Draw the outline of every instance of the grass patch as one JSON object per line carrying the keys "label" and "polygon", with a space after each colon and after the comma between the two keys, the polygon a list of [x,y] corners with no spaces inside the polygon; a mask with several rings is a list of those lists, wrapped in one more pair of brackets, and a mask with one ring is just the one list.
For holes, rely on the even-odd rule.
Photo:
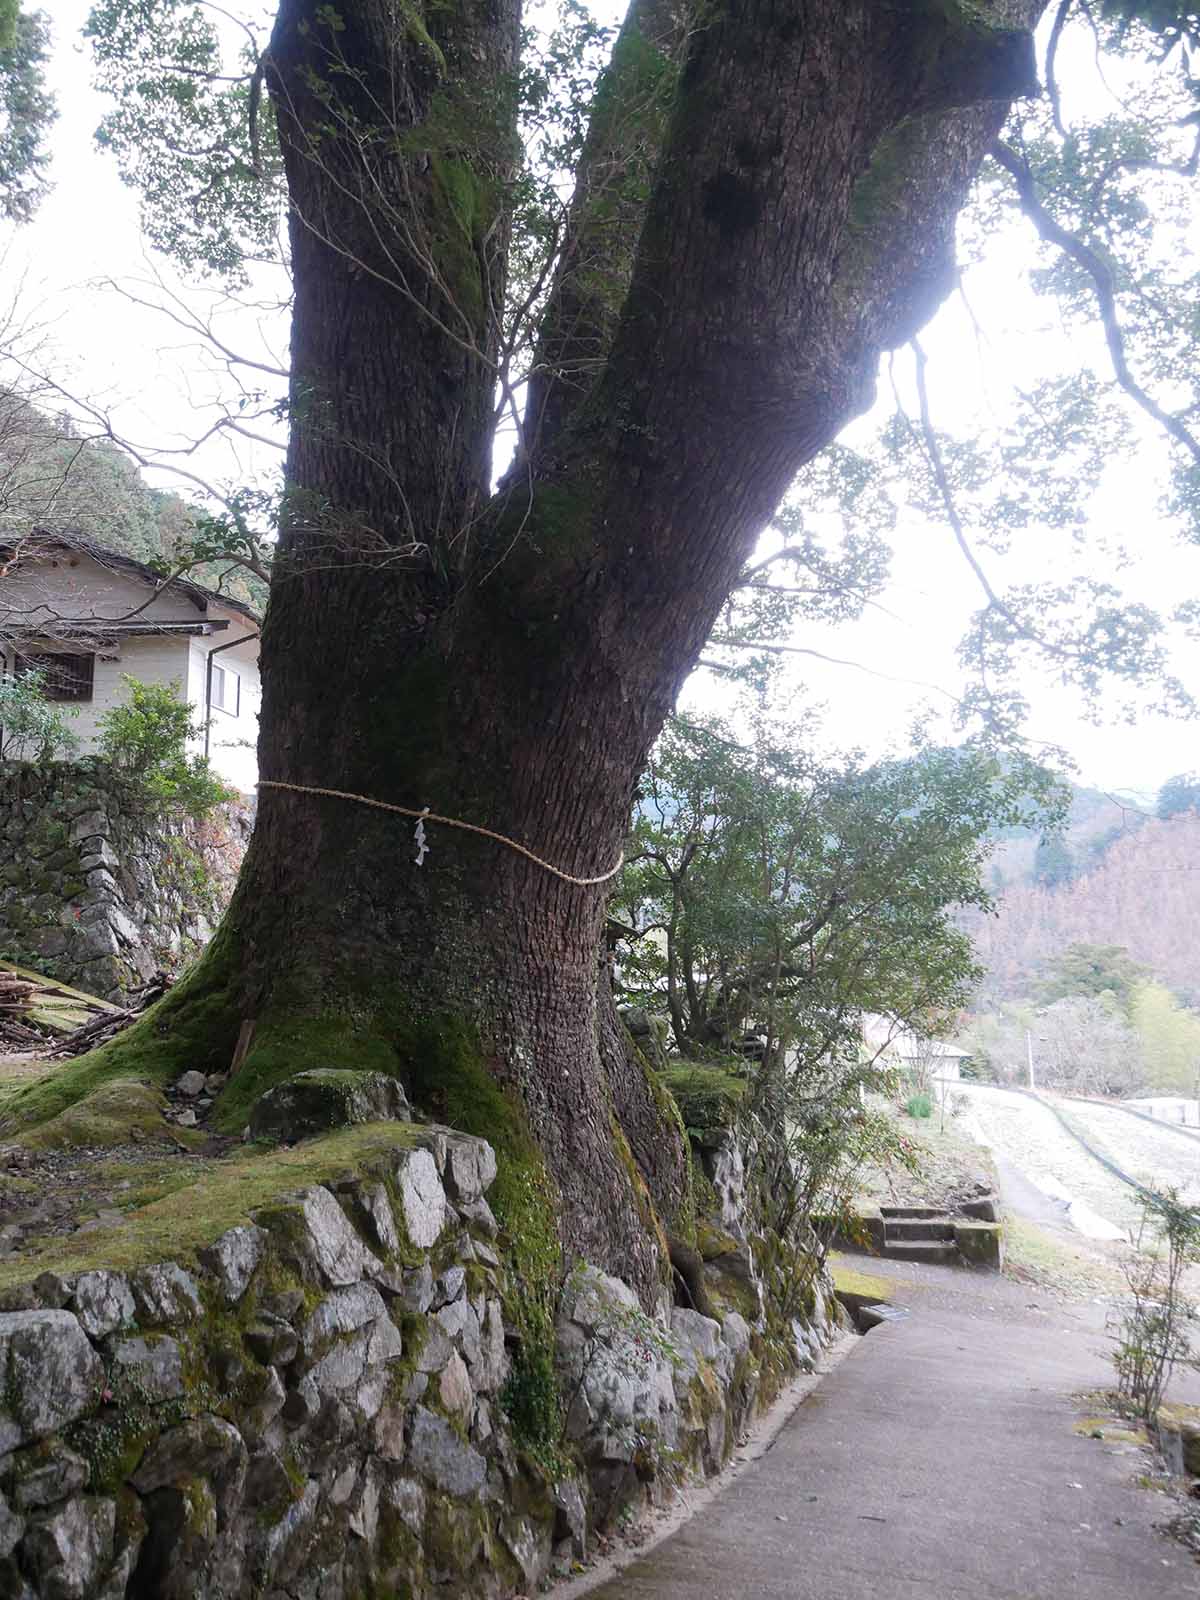
{"label": "grass patch", "polygon": [[[174,1156],[138,1164],[130,1162],[106,1162],[88,1169],[88,1182],[96,1188],[119,1191],[112,1195],[113,1203],[122,1210],[136,1210],[197,1182],[198,1178],[217,1168],[219,1163],[194,1157],[189,1159]],[[122,1182],[128,1182],[129,1188],[120,1189]]]}
{"label": "grass patch", "polygon": [[851,1265],[840,1255],[833,1253],[828,1260],[829,1271],[836,1291],[868,1297],[878,1301],[890,1301],[895,1285],[893,1281],[865,1272]]}
{"label": "grass patch", "polygon": [[1083,1417],[1072,1425],[1072,1432],[1084,1437],[1090,1437],[1112,1443],[1126,1443],[1141,1446],[1148,1446],[1149,1440],[1143,1431],[1132,1428],[1127,1421],[1106,1417]]}
{"label": "grass patch", "polygon": [[41,1060],[24,1060],[0,1057],[0,1120],[5,1116],[10,1101],[22,1091],[30,1088],[56,1072],[60,1064]]}
{"label": "grass patch", "polygon": [[1067,1297],[1090,1297],[1103,1292],[1121,1292],[1123,1280],[1117,1268],[1097,1253],[1091,1252],[1082,1243],[1077,1248],[1071,1241],[1061,1240],[1024,1217],[1009,1216],[1004,1224],[1005,1250],[1005,1275],[1023,1278]]}
{"label": "grass patch", "polygon": [[148,1263],[186,1259],[229,1227],[246,1220],[248,1213],[276,1199],[283,1193],[318,1183],[395,1149],[419,1143],[423,1131],[413,1124],[379,1123],[346,1130],[287,1149],[253,1149],[211,1166],[196,1176],[190,1167],[185,1175],[193,1180],[127,1215],[120,1226],[28,1246],[18,1258],[0,1263],[0,1289],[27,1282],[46,1269],[65,1274],[103,1267],[124,1272]]}

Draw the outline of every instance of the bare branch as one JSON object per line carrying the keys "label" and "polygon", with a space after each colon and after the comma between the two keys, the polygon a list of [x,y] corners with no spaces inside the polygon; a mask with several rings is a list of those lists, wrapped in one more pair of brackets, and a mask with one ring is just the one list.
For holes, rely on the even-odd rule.
{"label": "bare branch", "polygon": [[1128,366],[1123,335],[1118,318],[1113,276],[1106,262],[1082,240],[1062,227],[1048,212],[1038,196],[1032,170],[1027,161],[1009,146],[997,139],[990,145],[990,153],[1013,176],[1022,209],[1034,224],[1041,238],[1055,245],[1074,261],[1091,279],[1115,376],[1119,384],[1143,410],[1192,455],[1193,459],[1200,463],[1200,444],[1179,418],[1165,411],[1134,378]]}
{"label": "bare branch", "polygon": [[[941,685],[886,673],[854,660],[835,657],[809,647],[768,643],[751,639],[714,635],[711,641],[714,646],[759,651],[775,654],[808,656],[831,664],[847,667],[890,682],[907,684],[937,693],[956,705],[962,704],[961,700]],[[703,660],[697,664],[728,672],[734,669]]]}

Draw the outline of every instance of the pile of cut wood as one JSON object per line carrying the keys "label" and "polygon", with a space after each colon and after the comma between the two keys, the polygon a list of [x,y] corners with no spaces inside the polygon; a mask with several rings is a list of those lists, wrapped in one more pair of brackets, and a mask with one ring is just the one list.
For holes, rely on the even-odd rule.
{"label": "pile of cut wood", "polygon": [[54,1045],[47,1053],[50,1059],[65,1059],[82,1054],[106,1042],[127,1027],[144,1011],[164,994],[174,981],[169,975],[159,970],[149,982],[129,994],[127,1006],[120,1008],[112,1008],[85,1022],[66,1037],[56,1041]]}
{"label": "pile of cut wood", "polygon": [[9,1051],[35,1049],[52,1040],[61,1040],[85,1026],[123,1013],[122,1008],[12,963],[2,962],[0,966],[0,1047]]}

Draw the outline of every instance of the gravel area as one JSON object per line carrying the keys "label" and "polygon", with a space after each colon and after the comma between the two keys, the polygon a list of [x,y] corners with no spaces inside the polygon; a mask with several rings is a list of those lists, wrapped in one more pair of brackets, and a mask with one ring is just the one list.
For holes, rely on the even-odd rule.
{"label": "gravel area", "polygon": [[1050,1178],[1115,1226],[1126,1231],[1136,1227],[1140,1213],[1136,1192],[1110,1174],[1086,1153],[1064,1129],[1048,1108],[1021,1096],[985,1086],[962,1084],[957,1088],[969,1098],[970,1113],[985,1143],[1035,1183]]}
{"label": "gravel area", "polygon": [[1065,1112],[1077,1123],[1091,1143],[1139,1182],[1160,1190],[1167,1186],[1178,1188],[1183,1199],[1200,1205],[1200,1139],[1157,1127],[1114,1106],[1110,1107],[1079,1100],[1063,1102]]}

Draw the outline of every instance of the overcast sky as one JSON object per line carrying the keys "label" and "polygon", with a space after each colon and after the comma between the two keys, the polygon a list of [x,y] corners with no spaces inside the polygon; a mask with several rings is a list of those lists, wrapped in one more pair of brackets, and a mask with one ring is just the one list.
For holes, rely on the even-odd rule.
{"label": "overcast sky", "polygon": [[[89,8],[82,0],[49,0],[55,35],[53,77],[60,113],[54,136],[53,191],[33,223],[11,236],[1,265],[6,299],[44,329],[41,362],[72,392],[109,408],[124,435],[149,444],[187,444],[210,420],[208,405],[224,381],[194,340],[102,286],[103,280],[144,281],[153,269],[141,242],[136,196],[119,182],[113,162],[95,149],[92,135],[105,107],[90,87],[90,62],[78,34]],[[856,625],[825,628],[807,625],[797,643],[861,665],[837,668],[805,657],[788,666],[790,683],[827,704],[829,742],[876,751],[901,746],[916,703],[939,699],[902,680],[917,680],[955,690],[963,681],[954,654],[967,615],[979,602],[979,591],[945,524],[903,528],[884,605]],[[1014,381],[1028,387],[1033,376],[1068,366],[1081,345],[1047,324],[1048,308],[1028,291],[1029,234],[1018,225],[989,252],[989,261],[969,274],[966,288],[990,339],[982,353],[967,311],[959,300],[950,301],[924,335],[935,419],[946,426],[995,420]],[[1023,686],[1031,703],[1030,733],[1071,751],[1083,782],[1150,793],[1172,773],[1200,767],[1200,728],[1143,715],[1136,726],[1090,726],[1077,699],[1040,668]],[[1163,610],[1200,591],[1200,549],[1184,547],[1156,512],[1163,452],[1136,415],[1130,421],[1128,456],[1111,466],[1091,508],[1098,534],[1119,536],[1136,550],[1137,562],[1119,581],[1140,598]],[[234,454],[213,448],[178,460],[205,476],[235,483],[273,470],[273,452],[241,442]],[[1091,559],[1101,571],[1105,558],[1069,550],[1065,538],[1058,547],[1044,538],[1019,545],[1007,565],[993,563],[999,579],[1018,568],[1031,580]],[[228,312],[230,335],[248,353],[283,358],[287,324],[277,313]],[[1181,646],[1175,669],[1200,696],[1200,646]],[[691,705],[720,704],[708,674],[698,674],[686,697]],[[910,364],[899,362],[902,390],[911,397]],[[869,422],[854,425],[847,438],[867,437]],[[880,404],[885,412],[892,400],[885,382]],[[1099,91],[1080,80],[1083,94]]]}

